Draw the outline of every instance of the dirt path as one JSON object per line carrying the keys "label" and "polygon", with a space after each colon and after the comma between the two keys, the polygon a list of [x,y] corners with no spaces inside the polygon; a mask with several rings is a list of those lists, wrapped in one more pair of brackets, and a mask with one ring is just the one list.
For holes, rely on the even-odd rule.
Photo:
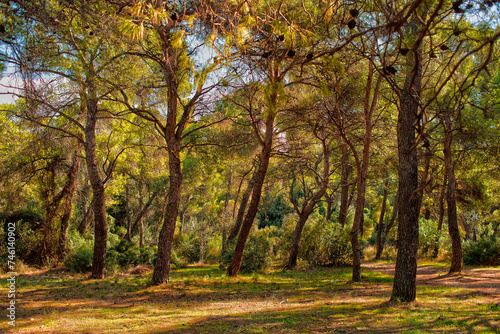
{"label": "dirt path", "polygon": [[[448,267],[435,267],[422,265],[417,267],[417,285],[445,286],[461,288],[474,290],[482,294],[489,295],[492,297],[500,298],[500,268],[476,268],[474,269],[466,268],[459,274],[448,275]],[[377,271],[389,275],[394,275],[394,265],[381,263],[366,263],[361,266],[371,271]]]}

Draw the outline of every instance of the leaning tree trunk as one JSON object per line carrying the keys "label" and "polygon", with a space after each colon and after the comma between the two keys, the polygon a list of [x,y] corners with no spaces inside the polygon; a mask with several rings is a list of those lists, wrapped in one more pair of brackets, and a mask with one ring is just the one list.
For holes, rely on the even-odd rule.
{"label": "leaning tree trunk", "polygon": [[300,246],[300,242],[303,229],[310,215],[313,211],[315,206],[325,194],[329,184],[330,168],[330,152],[329,145],[324,138],[322,142],[323,152],[323,171],[319,186],[320,188],[310,198],[308,203],[305,198],[300,212],[297,203],[293,198],[293,182],[290,190],[290,194],[296,210],[299,215],[299,219],[296,225],[289,258],[287,265],[284,267],[287,269],[293,269],[296,267]]}
{"label": "leaning tree trunk", "polygon": [[93,198],[92,202],[94,217],[94,250],[92,272],[92,278],[101,279],[105,277],[106,262],[107,224],[106,209],[105,188],[98,169],[96,154],[96,130],[98,107],[98,103],[96,98],[89,98],[87,105],[87,117],[85,129],[85,151],[88,174],[93,193]]}
{"label": "leaning tree trunk", "polygon": [[236,238],[236,237],[240,231],[247,205],[253,190],[258,173],[254,172],[250,180],[246,190],[242,197],[235,223],[229,235],[227,240],[230,241]]}
{"label": "leaning tree trunk", "polygon": [[378,260],[381,258],[382,248],[382,234],[385,215],[386,209],[386,205],[388,193],[388,188],[389,178],[387,174],[386,173],[386,177],[384,181],[384,186],[382,204],[381,209],[378,226],[377,228],[376,247],[376,255],[375,259]]}
{"label": "leaning tree trunk", "polygon": [[[253,222],[257,213],[263,186],[268,167],[271,154],[274,128],[274,113],[271,111],[267,111],[269,112],[266,119],[265,137],[262,143],[262,148],[260,156],[260,163],[258,168],[255,172],[256,174],[253,188],[251,201],[246,215],[241,227],[234,253],[232,262],[227,271],[228,276],[234,277],[237,276],[240,269],[244,250]],[[276,103],[277,96],[274,96],[272,103]]]}
{"label": "leaning tree trunk", "polygon": [[[422,61],[421,48],[420,46],[409,56],[408,65],[412,70],[407,73],[405,83],[401,95],[397,129],[399,166],[398,170],[399,186],[399,205],[398,216],[399,220],[398,231],[398,247],[393,288],[391,299],[406,302],[414,301],[416,297],[416,284],[417,258],[419,235],[419,226],[418,221],[421,202],[421,196],[418,190],[418,162],[416,144],[416,128],[418,120],[422,73]],[[421,24],[417,14],[413,14],[408,27],[415,35],[419,34]]]}
{"label": "leaning tree trunk", "polygon": [[449,114],[445,113],[443,116],[445,132],[444,155],[445,168],[448,180],[446,200],[447,200],[448,228],[452,244],[452,259],[449,273],[461,272],[463,265],[463,257],[461,244],[461,240],[458,223],[456,200],[456,182],[451,149],[453,137],[452,130],[453,132],[452,123]]}

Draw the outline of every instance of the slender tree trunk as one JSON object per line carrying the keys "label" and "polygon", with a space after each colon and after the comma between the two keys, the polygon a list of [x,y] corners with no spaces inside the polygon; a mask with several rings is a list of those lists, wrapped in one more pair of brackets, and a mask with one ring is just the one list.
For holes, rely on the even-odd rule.
{"label": "slender tree trunk", "polygon": [[105,277],[106,263],[106,246],[108,234],[107,229],[106,204],[104,184],[101,178],[97,164],[96,151],[96,130],[98,107],[97,99],[93,98],[89,98],[87,105],[87,117],[85,129],[85,151],[88,174],[93,193],[93,201],[92,199],[94,218],[94,249],[92,273],[92,278],[97,279],[101,279]]}
{"label": "slender tree trunk", "polygon": [[[139,218],[138,222],[139,226],[139,247],[141,248],[143,247],[144,239],[144,215],[146,214],[147,210],[141,210],[141,213],[138,218]],[[143,193],[143,185],[142,178],[140,178],[139,181],[139,207],[143,208],[144,206]],[[149,205],[152,201],[148,201]],[[155,196],[156,198],[156,194],[155,192]]]}
{"label": "slender tree trunk", "polygon": [[380,249],[377,249],[377,256],[380,258],[383,252],[385,246],[386,240],[386,239],[396,220],[398,211],[399,195],[399,191],[398,191],[395,196],[393,208],[390,220],[382,236],[381,242]]}
{"label": "slender tree trunk", "polygon": [[46,265],[53,257],[54,253],[53,245],[55,237],[54,232],[54,222],[57,212],[59,206],[60,200],[56,194],[55,175],[55,167],[59,162],[57,158],[53,158],[46,167],[46,173],[43,177],[43,205],[45,213],[43,229],[43,240],[39,252],[39,263]]}
{"label": "slender tree trunk", "polygon": [[299,253],[301,236],[304,226],[317,203],[318,203],[325,194],[328,187],[330,170],[330,150],[329,145],[324,138],[322,142],[323,154],[323,169],[322,176],[318,191],[313,194],[309,199],[304,199],[304,202],[302,206],[302,210],[299,210],[297,203],[293,198],[293,191],[294,185],[292,184],[290,191],[290,196],[296,210],[299,215],[299,219],[296,225],[289,258],[288,262],[285,268],[290,270],[296,268]]}
{"label": "slender tree trunk", "polygon": [[127,228],[127,232],[124,238],[125,239],[129,242],[131,242],[132,230],[132,223],[130,209],[130,200],[129,187],[127,183],[125,186],[125,208],[126,216]]}
{"label": "slender tree trunk", "polygon": [[228,174],[227,187],[227,191],[226,191],[224,207],[222,233],[222,251],[224,254],[227,241],[227,231],[229,223],[230,217],[229,211],[228,208],[230,198],[232,175],[232,166],[231,166]]}
{"label": "slender tree trunk", "polygon": [[326,220],[328,221],[331,221],[331,218],[333,207],[334,196],[328,196],[325,191],[325,196],[327,204],[326,216]]}
{"label": "slender tree trunk", "polygon": [[461,244],[461,240],[458,223],[456,200],[456,181],[451,149],[453,137],[453,132],[452,122],[449,114],[445,113],[442,117],[445,130],[444,158],[446,174],[448,178],[447,194],[446,196],[448,212],[448,228],[452,244],[452,260],[449,273],[461,272],[463,265],[463,257]]}
{"label": "slender tree trunk", "polygon": [[240,231],[247,205],[251,195],[254,188],[255,182],[258,176],[257,170],[255,171],[252,176],[250,180],[247,188],[245,192],[242,197],[235,223],[228,237],[228,241],[234,240]]}
{"label": "slender tree trunk", "polygon": [[163,45],[163,56],[164,60],[163,67],[164,79],[168,86],[167,97],[168,107],[167,122],[163,132],[168,151],[170,179],[168,194],[167,213],[159,237],[157,258],[155,264],[152,279],[152,285],[159,285],[164,283],[168,283],[170,271],[170,260],[172,248],[172,244],[175,231],[176,222],[179,210],[182,182],[182,169],[180,155],[180,145],[185,124],[190,114],[190,110],[185,109],[181,117],[184,121],[177,122],[178,108],[178,94],[177,71],[178,51],[171,47],[171,32],[161,29],[157,29]]}
{"label": "slender tree trunk", "polygon": [[389,178],[387,173],[384,182],[384,186],[382,204],[381,209],[377,231],[376,248],[377,250],[375,259],[380,260],[382,252],[382,234],[383,228],[386,209],[386,205],[388,193],[388,188]]}
{"label": "slender tree trunk", "polygon": [[71,166],[67,174],[67,181],[64,187],[62,193],[63,200],[62,211],[63,213],[61,219],[60,232],[59,236],[58,257],[61,262],[65,258],[67,251],[67,243],[69,224],[71,218],[72,210],[72,201],[74,194],[78,177],[78,172],[80,168],[80,160],[78,156],[78,151],[81,149],[77,149],[74,153]]}
{"label": "slender tree trunk", "polygon": [[82,220],[77,228],[79,233],[83,236],[86,232],[90,225],[92,224],[93,220],[93,209],[94,205],[93,203],[94,199],[92,198],[90,205],[87,207]]}
{"label": "slender tree trunk", "polygon": [[[416,145],[416,135],[415,131],[418,121],[422,74],[422,62],[421,47],[419,46],[409,58],[408,65],[412,70],[407,73],[405,83],[401,95],[397,129],[398,137],[398,146],[399,166],[398,170],[399,184],[399,199],[398,250],[395,269],[395,275],[391,300],[399,300],[403,302],[410,302],[416,299],[416,284],[417,258],[419,235],[419,226],[418,221],[421,203],[421,196],[418,190],[418,161]],[[417,14],[413,14],[407,28],[414,35],[418,36],[421,25]]]}
{"label": "slender tree trunk", "polygon": [[130,241],[134,232],[141,223],[142,219],[149,209],[149,208],[152,204],[154,200],[157,196],[159,192],[158,191],[154,191],[146,204],[142,206],[141,210],[139,212],[135,218],[133,223],[130,229],[130,235],[128,235],[128,233],[122,238],[124,239]]}
{"label": "slender tree trunk", "polygon": [[432,258],[437,258],[439,253],[439,240],[444,220],[444,204],[447,186],[448,175],[447,174],[445,170],[443,184],[441,190],[438,201],[438,220],[437,233],[434,244],[434,248],[432,256]]}
{"label": "slender tree trunk", "polygon": [[[366,180],[368,173],[370,152],[373,124],[373,116],[377,103],[380,86],[383,77],[379,76],[374,91],[372,101],[370,101],[374,68],[370,61],[364,106],[365,130],[362,161],[357,163],[357,194],[355,215],[352,228],[350,234],[351,243],[353,254],[353,267],[352,280],[358,283],[361,279],[361,248],[359,240],[359,233],[363,227],[366,187]],[[355,153],[353,149],[353,154]]]}
{"label": "slender tree trunk", "polygon": [[342,153],[341,158],[341,187],[340,206],[338,218],[340,225],[344,228],[347,219],[347,215],[349,204],[349,178],[352,168],[349,162],[349,149],[345,143],[341,148]]}
{"label": "slender tree trunk", "polygon": [[[248,211],[242,224],[236,245],[232,262],[228,269],[228,276],[232,277],[237,276],[240,268],[244,250],[254,219],[257,213],[263,186],[268,167],[271,154],[274,128],[274,111],[269,110],[266,120],[265,137],[262,143],[262,148],[260,156],[260,163],[256,173],[254,184],[252,191],[252,196]],[[276,106],[277,93],[273,92],[271,98],[273,106]]]}
{"label": "slender tree trunk", "polygon": [[156,245],[157,243],[158,231],[160,226],[164,220],[165,216],[166,216],[166,212],[168,200],[168,191],[165,196],[164,202],[161,208],[161,214],[160,218],[156,224],[154,228],[153,235],[153,237],[149,245]]}

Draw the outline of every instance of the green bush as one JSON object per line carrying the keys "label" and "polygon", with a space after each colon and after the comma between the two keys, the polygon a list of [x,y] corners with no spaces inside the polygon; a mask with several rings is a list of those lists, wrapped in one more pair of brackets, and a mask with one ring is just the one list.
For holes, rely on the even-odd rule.
{"label": "green bush", "polygon": [[175,249],[177,256],[180,262],[188,264],[198,262],[200,259],[200,241],[198,236],[194,233],[182,233],[174,236],[173,244],[173,248]]}
{"label": "green bush", "polygon": [[438,227],[438,222],[433,220],[427,220],[423,218],[419,218],[419,255],[425,257],[429,257],[433,255],[434,250],[437,240],[440,252],[450,253],[451,249],[451,241],[448,233],[444,226],[439,232]]}
{"label": "green bush", "polygon": [[[2,233],[2,238],[6,238],[8,234],[7,234],[9,223],[15,223],[16,229],[16,240],[15,244],[16,250],[16,258],[26,264],[33,265],[39,264],[39,251],[43,241],[43,231],[42,233],[43,218],[36,213],[28,210],[20,210],[9,214],[0,214],[0,220],[2,223],[3,228]],[[7,251],[7,247],[1,247],[1,254],[2,258],[6,259]]]}
{"label": "green bush", "polygon": [[157,246],[146,246],[140,247],[136,244],[123,239],[118,242],[118,244],[114,247],[110,248],[107,252],[107,262],[111,264],[115,264],[120,267],[124,267],[133,266],[141,264],[146,264],[153,265],[156,256],[157,250]]}
{"label": "green bush", "polygon": [[[309,218],[304,227],[301,238],[298,259],[307,261],[310,265],[329,266],[348,266],[352,265],[352,253],[349,236],[349,230],[340,226],[337,222],[328,221],[322,216],[314,212]],[[283,237],[280,246],[280,254],[282,259],[288,259],[291,248],[294,232],[298,217],[295,215],[290,215],[285,218],[283,225]]]}
{"label": "green bush", "polygon": [[466,265],[485,265],[496,266],[500,265],[500,241],[495,238],[496,237],[491,236],[477,241],[468,241],[464,242],[463,247],[463,260]]}
{"label": "green bush", "polygon": [[88,247],[82,247],[69,254],[66,258],[64,262],[65,267],[70,271],[79,272],[88,272],[92,269],[93,257],[93,250]]}
{"label": "green bush", "polygon": [[[276,255],[275,248],[277,244],[277,237],[278,229],[276,226],[272,226],[256,230],[254,229],[250,235],[246,244],[240,269],[240,272],[245,273],[250,273],[269,268],[271,266],[275,253]],[[221,255],[220,264],[221,269],[225,269],[230,265],[233,258],[236,240],[234,240],[226,245],[226,251]]]}

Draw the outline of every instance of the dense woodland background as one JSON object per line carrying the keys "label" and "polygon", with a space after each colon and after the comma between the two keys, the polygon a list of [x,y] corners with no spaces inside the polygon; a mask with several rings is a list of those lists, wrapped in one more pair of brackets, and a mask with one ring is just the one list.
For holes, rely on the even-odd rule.
{"label": "dense woodland background", "polygon": [[352,280],[360,281],[360,259],[397,258],[392,299],[415,300],[416,257],[440,258],[450,262],[450,272],[461,272],[463,264],[500,264],[499,147],[500,133],[500,67],[498,62],[499,10],[497,1],[362,1],[324,0],[258,1],[48,0],[44,1],[1,1],[0,40],[4,91],[16,98],[0,108],[0,209],[4,228],[8,222],[17,222],[17,259],[30,266],[49,266],[64,263],[70,270],[91,271],[94,279],[139,263],[154,265],[152,284],[168,283],[171,268],[197,262],[220,263],[231,277],[277,264],[291,270],[298,265],[353,266]]}

